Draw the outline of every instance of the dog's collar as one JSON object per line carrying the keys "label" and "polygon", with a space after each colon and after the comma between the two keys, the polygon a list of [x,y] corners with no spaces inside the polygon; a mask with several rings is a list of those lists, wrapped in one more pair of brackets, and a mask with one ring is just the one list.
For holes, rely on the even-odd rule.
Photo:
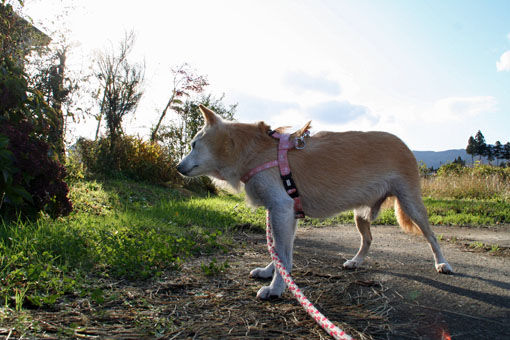
{"label": "dog's collar", "polygon": [[[296,147],[296,142],[292,143],[290,140],[290,134],[285,134],[274,131],[269,131],[269,135],[274,138],[279,140],[277,159],[272,161],[267,162],[252,169],[248,173],[241,177],[241,182],[246,183],[256,174],[267,169],[278,166],[280,171],[280,175],[285,189],[287,193],[294,201],[295,218],[304,218],[305,216],[302,205],[296,185],[292,177],[287,155],[288,150]],[[299,144],[299,149],[303,149],[304,144]],[[301,136],[299,139],[301,143],[304,143]]]}

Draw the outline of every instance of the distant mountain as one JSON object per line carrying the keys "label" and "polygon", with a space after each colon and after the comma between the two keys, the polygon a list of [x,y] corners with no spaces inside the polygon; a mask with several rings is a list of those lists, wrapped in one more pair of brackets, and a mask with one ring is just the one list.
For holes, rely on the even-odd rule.
{"label": "distant mountain", "polygon": [[[460,156],[467,164],[471,164],[472,160],[471,156],[466,153],[465,149],[456,149],[452,150],[449,150],[437,152],[433,151],[413,151],[414,154],[418,162],[423,161],[429,168],[432,167],[436,169],[440,167],[441,165],[449,163],[453,161]],[[477,156],[475,162],[478,158]]]}

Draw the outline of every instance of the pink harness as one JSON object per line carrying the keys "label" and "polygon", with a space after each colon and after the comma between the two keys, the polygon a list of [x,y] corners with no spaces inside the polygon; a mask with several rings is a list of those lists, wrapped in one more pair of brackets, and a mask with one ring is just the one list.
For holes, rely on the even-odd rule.
{"label": "pink harness", "polygon": [[278,166],[280,171],[280,175],[285,189],[287,193],[294,201],[295,218],[304,218],[305,216],[302,206],[301,200],[291,173],[287,155],[287,151],[296,147],[295,143],[290,141],[290,134],[281,134],[275,131],[270,131],[269,135],[279,140],[277,159],[263,164],[254,168],[241,178],[242,183],[247,183],[251,177],[260,172],[270,168]]}

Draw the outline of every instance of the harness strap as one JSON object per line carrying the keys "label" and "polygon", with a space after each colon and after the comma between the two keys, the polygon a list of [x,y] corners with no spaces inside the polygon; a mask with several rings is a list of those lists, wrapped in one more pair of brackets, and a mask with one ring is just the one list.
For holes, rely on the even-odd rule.
{"label": "harness strap", "polygon": [[282,134],[275,131],[270,131],[269,135],[279,140],[277,160],[267,162],[251,170],[241,178],[242,183],[247,183],[251,177],[260,172],[270,168],[278,166],[280,171],[280,175],[286,192],[294,201],[295,218],[297,219],[306,217],[302,207],[302,203],[295,183],[292,177],[287,155],[288,151],[296,146],[290,141],[290,134]]}
{"label": "harness strap", "polygon": [[256,174],[264,170],[274,167],[278,166],[278,160],[273,160],[256,167],[251,170],[241,178],[242,183],[247,183],[249,179],[255,175]]}

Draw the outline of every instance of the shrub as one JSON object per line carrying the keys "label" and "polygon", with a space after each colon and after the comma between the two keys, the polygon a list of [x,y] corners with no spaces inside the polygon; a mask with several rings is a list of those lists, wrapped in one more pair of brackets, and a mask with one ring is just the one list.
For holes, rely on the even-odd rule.
{"label": "shrub", "polygon": [[116,145],[112,148],[110,145],[110,140],[106,138],[102,138],[97,141],[92,141],[84,139],[80,139],[77,144],[77,151],[87,171],[94,175],[103,175],[107,177],[113,177],[124,176],[133,179],[146,181],[159,184],[169,182],[174,183],[182,181],[177,173],[174,162],[164,150],[156,143],[152,143],[144,141],[139,138],[130,136],[124,136],[118,139]]}
{"label": "shrub", "polygon": [[66,179],[67,182],[70,183],[76,182],[85,179],[85,172],[84,165],[79,156],[78,152],[75,150],[68,150],[66,157],[65,166],[67,174]]}
{"label": "shrub", "polygon": [[[2,208],[2,213],[16,211],[30,214],[34,212],[43,211],[54,217],[68,215],[72,210],[72,205],[67,196],[69,190],[64,180],[66,174],[65,169],[61,164],[50,158],[50,148],[48,144],[33,135],[33,126],[27,122],[21,122],[16,124],[3,120],[0,126],[0,133],[7,137],[9,142],[7,147],[12,156],[12,164],[10,172],[11,180],[11,185],[21,187],[29,193],[31,199],[26,198],[21,201],[9,195]],[[8,165],[2,171],[10,169]]]}
{"label": "shrub", "polygon": [[468,173],[470,169],[457,163],[449,163],[441,166],[437,171],[437,176],[440,177],[457,176]]}
{"label": "shrub", "polygon": [[83,139],[78,140],[76,147],[79,162],[83,162],[85,173],[91,176],[113,178],[127,178],[157,184],[163,184],[175,187],[182,187],[200,194],[217,194],[217,189],[211,179],[205,176],[196,178],[184,178],[176,171],[176,165],[168,150],[163,148],[156,142],[149,142],[133,136],[123,136],[117,140],[116,146],[112,148],[109,139],[104,138],[94,141]]}
{"label": "shrub", "polygon": [[32,198],[23,186],[14,182],[14,175],[20,170],[13,166],[14,161],[12,152],[8,148],[9,140],[5,135],[0,135],[0,168],[1,172],[0,177],[0,211],[5,200],[15,205],[21,205],[25,199],[26,200],[32,203]]}

